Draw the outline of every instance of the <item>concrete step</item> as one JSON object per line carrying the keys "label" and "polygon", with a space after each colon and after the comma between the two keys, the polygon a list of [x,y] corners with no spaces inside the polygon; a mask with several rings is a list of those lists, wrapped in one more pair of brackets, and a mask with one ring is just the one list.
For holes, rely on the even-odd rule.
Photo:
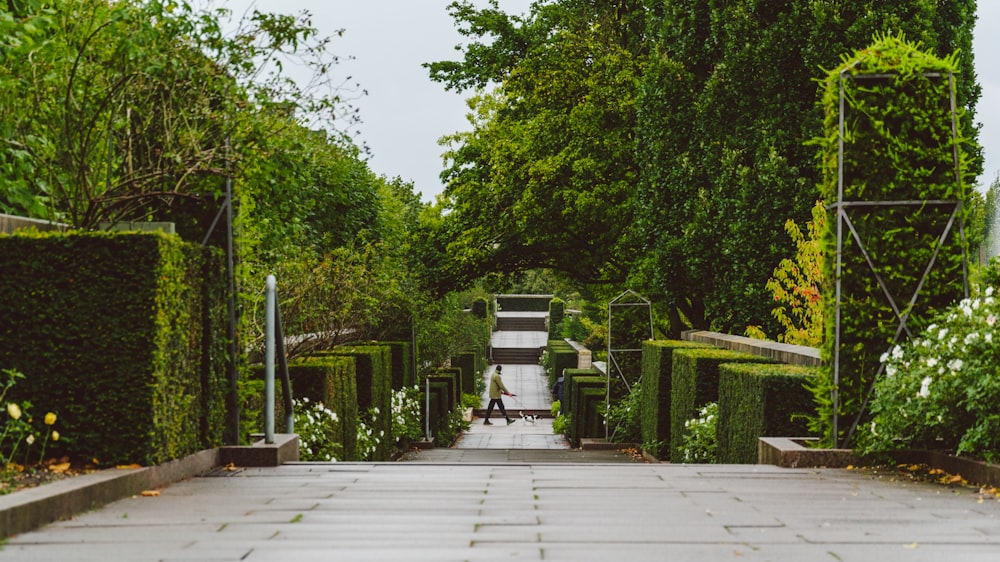
{"label": "concrete step", "polygon": [[545,317],[497,317],[497,329],[503,331],[547,331]]}
{"label": "concrete step", "polygon": [[539,350],[536,348],[500,348],[494,347],[492,350],[492,358],[494,363],[503,364],[520,364],[529,365],[538,364],[539,356]]}

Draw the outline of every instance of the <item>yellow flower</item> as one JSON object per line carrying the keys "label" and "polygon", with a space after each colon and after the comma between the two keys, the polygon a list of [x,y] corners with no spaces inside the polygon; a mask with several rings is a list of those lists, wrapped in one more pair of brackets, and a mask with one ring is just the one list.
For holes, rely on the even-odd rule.
{"label": "yellow flower", "polygon": [[57,418],[56,414],[51,412],[50,412],[45,415],[44,422],[45,424],[50,426],[55,424],[54,423],[56,422]]}
{"label": "yellow flower", "polygon": [[58,431],[52,431],[51,436],[52,440],[54,441],[58,441],[59,439],[59,435]]}
{"label": "yellow flower", "polygon": [[9,415],[12,419],[16,420],[20,418],[22,414],[21,410],[18,404],[14,403],[8,403],[7,410]]}

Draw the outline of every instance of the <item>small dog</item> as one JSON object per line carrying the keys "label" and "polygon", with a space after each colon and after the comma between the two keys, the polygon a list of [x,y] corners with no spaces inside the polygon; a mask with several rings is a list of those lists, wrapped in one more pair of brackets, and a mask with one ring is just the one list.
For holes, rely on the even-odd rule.
{"label": "small dog", "polygon": [[526,414],[522,412],[521,416],[525,422],[525,423],[534,424],[537,420],[537,416],[532,414]]}

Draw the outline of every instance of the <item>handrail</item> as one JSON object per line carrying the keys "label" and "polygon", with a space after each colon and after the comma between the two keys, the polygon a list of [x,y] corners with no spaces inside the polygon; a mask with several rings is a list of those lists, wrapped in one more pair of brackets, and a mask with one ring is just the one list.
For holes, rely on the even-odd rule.
{"label": "handrail", "polygon": [[290,381],[277,297],[276,280],[275,275],[267,275],[266,284],[265,304],[266,308],[265,331],[265,443],[274,444],[274,379],[275,357],[277,354],[282,378],[283,401],[286,414],[286,433],[294,433],[294,415]]}

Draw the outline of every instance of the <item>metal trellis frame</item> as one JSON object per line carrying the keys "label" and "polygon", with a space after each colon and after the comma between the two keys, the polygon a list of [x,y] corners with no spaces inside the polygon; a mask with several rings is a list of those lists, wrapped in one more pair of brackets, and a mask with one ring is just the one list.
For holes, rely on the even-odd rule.
{"label": "metal trellis frame", "polygon": [[[835,274],[835,323],[832,365],[833,385],[831,398],[833,407],[832,434],[835,446],[849,446],[850,441],[868,406],[875,383],[884,370],[884,365],[880,365],[869,384],[859,412],[842,440],[839,439],[840,375],[842,280],[842,258],[844,247],[845,227],[849,230],[851,238],[858,247],[878,285],[893,311],[898,323],[889,349],[911,335],[907,322],[927,278],[937,261],[939,253],[957,221],[962,250],[963,286],[965,297],[969,296],[968,275],[968,258],[965,248],[964,222],[961,213],[963,205],[960,200],[844,201],[844,186],[845,91],[844,84],[846,78],[857,80],[891,78],[893,74],[848,75],[846,70],[840,73],[839,88],[839,126],[838,145],[837,202],[828,206],[828,210],[836,210],[837,218],[836,236],[837,240]],[[935,243],[933,251],[914,291],[902,309],[898,306],[897,295],[893,295],[877,271],[873,260],[848,214],[848,208],[911,207],[922,208],[927,206],[941,206],[946,213],[950,209],[950,216],[946,225]],[[953,74],[930,72],[919,75],[930,78],[947,78],[949,82],[954,171],[956,185],[961,193],[961,172],[958,148],[958,129],[955,87]]]}
{"label": "metal trellis frame", "polygon": [[[625,384],[627,391],[631,391],[631,386],[620,365],[615,354],[626,353],[641,353],[643,348],[614,348],[613,316],[615,308],[628,307],[646,307],[648,315],[649,327],[649,339],[654,339],[651,305],[649,300],[631,290],[627,290],[609,301],[608,319],[607,350],[608,367],[605,406],[605,440],[610,438],[609,426],[607,422],[607,415],[610,409],[611,395],[611,382],[616,374]],[[641,370],[639,376],[636,382],[641,382]]]}

